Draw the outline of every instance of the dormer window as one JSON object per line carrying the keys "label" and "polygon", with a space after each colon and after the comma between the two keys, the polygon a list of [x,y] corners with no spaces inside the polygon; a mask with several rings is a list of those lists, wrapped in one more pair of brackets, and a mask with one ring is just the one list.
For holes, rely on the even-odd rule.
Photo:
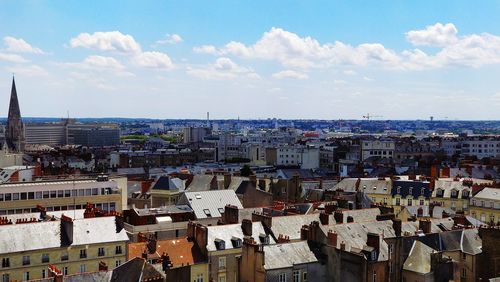
{"label": "dormer window", "polygon": [[443,197],[443,190],[438,188],[436,191],[436,196],[439,197]]}
{"label": "dormer window", "polygon": [[458,191],[454,189],[452,190],[451,191],[451,196],[452,198],[456,198],[458,195]]}
{"label": "dormer window", "polygon": [[413,193],[413,189],[411,186],[409,189],[409,194],[413,194],[412,191]]}
{"label": "dormer window", "polygon": [[209,209],[204,209],[203,211],[207,217],[212,217]]}
{"label": "dormer window", "polygon": [[422,188],[421,191],[421,195],[424,195],[425,193],[425,188]]}
{"label": "dormer window", "polygon": [[397,188],[397,194],[401,194],[401,188],[399,185]]}
{"label": "dormer window", "polygon": [[467,190],[463,190],[462,193],[462,198],[468,198],[469,196],[469,191]]}

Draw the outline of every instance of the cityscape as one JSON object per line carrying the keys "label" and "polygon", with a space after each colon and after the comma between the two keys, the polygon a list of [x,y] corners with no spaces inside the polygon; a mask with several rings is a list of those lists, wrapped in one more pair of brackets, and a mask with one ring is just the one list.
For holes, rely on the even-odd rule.
{"label": "cityscape", "polygon": [[238,2],[110,1],[96,2],[5,1],[0,3],[0,102],[0,282],[28,281],[47,282],[279,282],[336,281],[383,282],[500,281],[500,92],[496,77],[500,72],[500,27],[493,19],[500,11],[500,2],[443,1],[438,3],[382,1],[379,5],[354,1],[268,2]]}

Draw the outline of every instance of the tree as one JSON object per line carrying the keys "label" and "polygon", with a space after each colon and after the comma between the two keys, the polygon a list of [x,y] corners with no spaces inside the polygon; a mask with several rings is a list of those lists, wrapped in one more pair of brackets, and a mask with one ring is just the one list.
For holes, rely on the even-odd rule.
{"label": "tree", "polygon": [[247,177],[253,174],[253,172],[249,166],[245,164],[240,170],[241,177],[242,176]]}

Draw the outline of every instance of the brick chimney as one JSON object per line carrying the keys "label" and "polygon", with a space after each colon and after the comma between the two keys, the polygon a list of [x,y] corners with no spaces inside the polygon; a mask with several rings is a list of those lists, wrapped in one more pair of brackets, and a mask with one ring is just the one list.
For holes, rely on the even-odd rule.
{"label": "brick chimney", "polygon": [[307,225],[303,225],[300,231],[300,239],[303,240],[308,240],[309,238],[308,239],[309,231],[309,226]]}
{"label": "brick chimney", "polygon": [[372,247],[378,252],[380,249],[380,235],[375,233],[369,232],[367,235],[367,243],[366,241],[367,246]]}
{"label": "brick chimney", "polygon": [[162,269],[164,272],[166,271],[173,266],[172,263],[171,259],[170,259],[169,255],[164,252],[163,253],[161,256],[162,265]]}
{"label": "brick chimney", "polygon": [[344,241],[343,240],[340,244],[340,249],[343,251],[345,251],[346,247],[346,245]]}
{"label": "brick chimney", "polygon": [[70,246],[73,242],[73,220],[63,214],[61,217],[60,228],[61,233],[60,234],[61,246],[65,247]]}
{"label": "brick chimney", "polygon": [[327,244],[334,247],[337,247],[338,235],[337,233],[330,230],[329,230],[327,234],[328,243]]}
{"label": "brick chimney", "polygon": [[223,219],[223,223],[226,224],[235,224],[239,222],[239,212],[238,207],[237,207],[233,205],[226,205],[224,209]]}
{"label": "brick chimney", "polygon": [[260,222],[268,228],[271,228],[272,226],[272,216],[261,213],[255,212],[253,212],[252,215],[252,221],[256,222]]}
{"label": "brick chimney", "polygon": [[335,204],[331,203],[326,203],[324,207],[324,212],[328,214],[332,214],[337,208],[337,206]]}
{"label": "brick chimney", "polygon": [[353,223],[354,221],[353,217],[351,216],[347,216],[346,221],[347,219],[347,223]]}
{"label": "brick chimney", "polygon": [[427,220],[422,220],[424,219],[420,220],[419,221],[419,229],[421,230],[426,234],[431,233],[431,221],[426,219]]}
{"label": "brick chimney", "polygon": [[243,219],[242,223],[241,224],[242,231],[245,236],[252,236],[252,221],[247,219]]}
{"label": "brick chimney", "polygon": [[98,271],[108,271],[108,267],[106,263],[104,261],[100,261],[98,267]]}
{"label": "brick chimney", "polygon": [[442,168],[440,172],[441,172],[440,175],[441,173],[440,177],[443,178],[450,178],[451,173],[450,171],[450,167],[446,167]]}
{"label": "brick chimney", "polygon": [[401,219],[398,219],[396,218],[392,220],[393,222],[393,228],[395,232],[396,237],[401,237],[402,231],[402,223]]}
{"label": "brick chimney", "polygon": [[116,233],[120,233],[124,228],[124,219],[123,215],[119,213],[115,213],[115,221]]}
{"label": "brick chimney", "polygon": [[343,220],[344,216],[342,210],[336,210],[334,213],[334,218],[337,224],[339,224],[343,223]]}
{"label": "brick chimney", "polygon": [[225,173],[224,176],[224,189],[228,189],[231,183],[232,177],[230,173]]}
{"label": "brick chimney", "polygon": [[58,269],[55,265],[49,264],[48,267],[48,274],[49,278],[53,278],[53,282],[63,282],[63,275],[62,271]]}
{"label": "brick chimney", "polygon": [[157,246],[157,240],[155,235],[154,234],[150,234],[146,245],[149,253],[152,254],[156,252]]}
{"label": "brick chimney", "polygon": [[322,212],[319,214],[319,218],[322,225],[328,225],[329,223],[329,215],[326,213]]}
{"label": "brick chimney", "polygon": [[249,179],[253,186],[256,187],[257,187],[257,176],[254,174],[253,174],[249,176]]}
{"label": "brick chimney", "polygon": [[280,244],[285,243],[289,243],[290,241],[290,240],[289,236],[283,235],[284,234],[279,234],[278,238],[277,239],[277,243]]}

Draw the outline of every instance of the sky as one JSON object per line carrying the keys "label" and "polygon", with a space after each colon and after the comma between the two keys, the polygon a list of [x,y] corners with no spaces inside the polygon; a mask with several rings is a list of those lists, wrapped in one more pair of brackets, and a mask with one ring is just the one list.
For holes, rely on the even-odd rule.
{"label": "sky", "polygon": [[440,120],[500,120],[500,26],[498,20],[500,1],[354,1],[257,1],[34,1],[0,0],[0,116],[6,116],[13,73],[15,77],[22,116],[30,117],[85,117],[176,118],[205,118],[207,111],[213,119],[237,118],[246,119],[271,118],[294,119],[360,119],[368,113],[380,119],[427,119],[431,116]]}

